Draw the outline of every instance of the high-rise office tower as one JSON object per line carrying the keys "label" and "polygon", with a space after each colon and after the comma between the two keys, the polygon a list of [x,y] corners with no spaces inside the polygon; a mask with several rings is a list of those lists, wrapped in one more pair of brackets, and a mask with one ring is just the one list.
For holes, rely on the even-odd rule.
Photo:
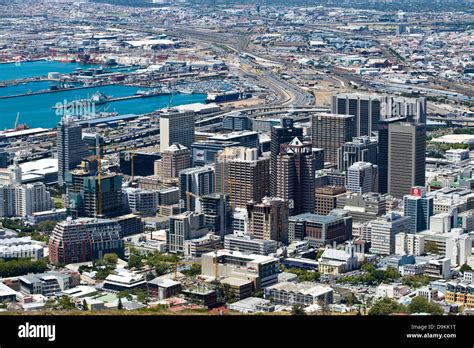
{"label": "high-rise office tower", "polygon": [[338,198],[345,195],[346,191],[345,187],[341,186],[324,186],[316,188],[315,193],[315,206],[314,213],[321,215],[328,215],[331,211],[337,207]]}
{"label": "high-rise office tower", "polygon": [[277,158],[277,189],[276,196],[288,200],[289,204],[290,215],[314,211],[314,200],[316,159],[316,155],[314,154],[312,144],[308,142],[301,142],[296,136],[290,143],[281,145],[280,153]]}
{"label": "high-rise office tower", "polygon": [[123,211],[122,176],[114,173],[101,173],[100,182],[98,173],[97,158],[91,160],[84,160],[75,170],[67,172],[65,176],[68,204],[68,209],[74,217],[112,217],[120,215]]}
{"label": "high-rise office tower", "polygon": [[183,111],[171,110],[160,115],[160,150],[163,151],[173,144],[177,143],[191,149],[191,145],[195,139],[195,120],[194,111],[188,110]]}
{"label": "high-rise office tower", "polygon": [[347,115],[339,115],[333,114],[320,113],[312,115],[312,125],[311,129],[312,135],[312,145],[315,147],[324,149],[325,162],[338,163],[338,149],[345,143],[352,140],[354,136],[354,124],[355,116]]}
{"label": "high-rise office tower", "polygon": [[426,129],[425,125],[415,125],[408,123],[393,123],[389,125],[388,154],[388,193],[397,198],[401,198],[405,195],[410,193],[412,186],[425,186]]}
{"label": "high-rise office tower", "polygon": [[286,244],[288,241],[288,218],[289,216],[288,201],[280,198],[270,198],[266,197],[260,203],[252,202],[247,204],[248,228],[248,234],[249,234],[258,239],[280,241]]}
{"label": "high-rise office tower", "polygon": [[258,157],[258,152],[256,148],[234,147],[225,149],[216,156],[216,192],[224,192],[229,194],[232,208],[240,207],[244,209],[249,201],[259,201],[268,194],[268,178],[270,162],[269,158]]}
{"label": "high-rise office tower", "polygon": [[352,141],[343,144],[339,149],[338,163],[338,167],[339,171],[346,171],[353,164],[357,162],[368,162],[376,165],[378,158],[378,142],[376,138],[372,138],[367,136],[362,136],[353,138]]}
{"label": "high-rise office tower", "polygon": [[370,163],[364,162],[356,162],[348,168],[347,172],[347,176],[346,189],[349,191],[362,194],[372,192],[378,192],[378,167]]}
{"label": "high-rise office tower", "polygon": [[396,117],[398,118],[387,119],[379,122],[378,141],[378,155],[377,164],[379,168],[379,192],[383,194],[388,193],[388,163],[389,141],[389,125],[395,123],[407,120],[405,118]]}
{"label": "high-rise office tower", "polygon": [[308,241],[309,245],[316,248],[322,247],[326,245],[340,244],[347,240],[347,236],[352,234],[352,219],[343,215],[331,214],[326,216],[309,213],[304,213],[289,217],[288,234],[290,243],[300,240],[304,240]]}
{"label": "high-rise office tower", "polygon": [[383,95],[357,94],[336,94],[332,96],[331,108],[331,112],[335,114],[354,115],[355,119],[354,132],[355,136],[372,135],[372,132],[377,131],[379,126],[380,121],[397,117],[406,117],[409,122],[420,124],[426,123],[426,108],[427,106],[425,98],[410,98],[395,96]]}
{"label": "high-rise office tower", "polygon": [[98,150],[100,150],[100,154],[102,158],[104,154],[104,149],[105,141],[103,137],[98,133],[82,133],[82,139],[85,144],[91,155],[97,156]]}
{"label": "high-rise office tower", "polygon": [[383,96],[381,99],[381,120],[394,118],[395,117],[402,117],[406,118],[408,122],[418,124],[425,124],[426,122],[427,102],[425,98],[411,98],[395,96]]}
{"label": "high-rise office tower", "polygon": [[60,186],[63,186],[65,182],[65,173],[70,170],[75,169],[76,166],[81,163],[82,159],[90,154],[86,144],[82,139],[82,127],[74,123],[73,120],[66,116],[62,118],[58,128],[57,146],[58,158],[58,182]]}
{"label": "high-rise office tower", "polygon": [[367,194],[357,194],[359,193],[344,194],[337,198],[337,209],[342,209],[350,213],[355,223],[364,223],[377,218],[377,217],[385,215],[386,211],[386,196],[381,194],[372,192]]}
{"label": "high-rise office tower", "polygon": [[378,123],[381,117],[381,102],[379,97],[375,95],[355,94],[337,94],[332,96],[331,111],[334,114],[347,115],[351,115],[355,116],[354,125],[354,136],[362,136],[364,135],[371,136],[373,131],[378,130]]}
{"label": "high-rise office tower", "polygon": [[194,210],[201,211],[201,207],[200,200],[195,198],[215,192],[215,188],[214,184],[215,178],[215,172],[213,167],[209,166],[205,166],[203,167],[195,167],[182,170],[179,174],[179,180],[180,198],[182,206],[187,210],[192,211]]}
{"label": "high-rise office tower", "polygon": [[270,146],[271,150],[270,181],[269,196],[276,197],[277,177],[277,157],[280,152],[280,148],[282,144],[288,143],[296,137],[300,137],[302,140],[303,134],[303,127],[295,127],[293,123],[293,119],[289,117],[283,117],[281,120],[281,125],[276,126],[272,127],[271,132],[271,142]]}
{"label": "high-rise office tower", "polygon": [[229,195],[222,193],[212,193],[201,197],[202,212],[204,215],[204,222],[214,234],[220,237],[223,242],[225,235],[232,233],[232,215],[230,207]]}
{"label": "high-rise office tower", "polygon": [[390,213],[371,221],[372,230],[371,233],[371,245],[370,252],[375,254],[386,255],[394,254],[395,250],[395,238],[396,234],[409,231],[410,222],[410,218],[401,216],[400,214]]}
{"label": "high-rise office tower", "polygon": [[171,216],[169,220],[169,228],[167,231],[167,241],[168,251],[171,253],[184,253],[184,242],[187,240],[200,238],[209,233],[209,228],[205,225],[204,218],[204,214],[200,213],[187,211],[181,214]]}
{"label": "high-rise office tower", "polygon": [[155,161],[155,175],[159,176],[163,180],[176,178],[179,176],[179,172],[190,167],[191,167],[191,150],[179,144],[174,144],[162,151],[160,160]]}
{"label": "high-rise office tower", "polygon": [[0,149],[0,168],[7,168],[8,166],[8,154],[4,149]]}
{"label": "high-rise office tower", "polygon": [[410,194],[403,197],[404,207],[404,216],[411,218],[410,225],[410,232],[414,233],[429,229],[430,227],[430,218],[434,213],[434,201],[433,197],[427,197],[424,187],[413,187]]}

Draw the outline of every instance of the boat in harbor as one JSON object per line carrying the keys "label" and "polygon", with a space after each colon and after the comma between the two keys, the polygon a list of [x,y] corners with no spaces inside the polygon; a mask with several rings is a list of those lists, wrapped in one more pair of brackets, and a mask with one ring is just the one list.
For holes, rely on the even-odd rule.
{"label": "boat in harbor", "polygon": [[219,103],[230,102],[248,98],[252,97],[251,93],[248,93],[236,91],[227,91],[229,92],[224,92],[208,93],[208,97],[207,97],[205,102],[208,103]]}
{"label": "boat in harbor", "polygon": [[136,91],[135,95],[139,95],[143,97],[148,97],[157,96],[169,94],[171,93],[167,91],[159,88],[152,88],[154,89],[140,90]]}
{"label": "boat in harbor", "polygon": [[99,91],[98,91],[92,95],[90,99],[93,103],[98,104],[98,105],[107,103],[108,101],[111,97],[110,97]]}
{"label": "boat in harbor", "polygon": [[96,105],[100,105],[105,104],[111,99],[111,97],[106,95],[103,93],[99,91],[95,92],[90,98],[74,100],[68,103],[58,103],[51,108],[56,109],[64,109],[78,107],[83,107],[90,104]]}

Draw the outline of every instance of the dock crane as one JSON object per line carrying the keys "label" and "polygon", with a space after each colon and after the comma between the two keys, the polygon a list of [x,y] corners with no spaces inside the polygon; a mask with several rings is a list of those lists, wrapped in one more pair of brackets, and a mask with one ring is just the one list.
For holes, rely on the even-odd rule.
{"label": "dock crane", "polygon": [[12,129],[17,130],[18,126],[18,125],[20,114],[18,111],[15,121],[14,126],[14,128]]}

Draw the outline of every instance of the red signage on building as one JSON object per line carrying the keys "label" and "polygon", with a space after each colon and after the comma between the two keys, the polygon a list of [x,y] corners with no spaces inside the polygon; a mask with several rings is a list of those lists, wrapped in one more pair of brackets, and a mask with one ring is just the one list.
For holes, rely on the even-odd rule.
{"label": "red signage on building", "polygon": [[411,190],[411,195],[414,196],[421,197],[422,195],[422,190],[420,188],[416,187],[412,187]]}

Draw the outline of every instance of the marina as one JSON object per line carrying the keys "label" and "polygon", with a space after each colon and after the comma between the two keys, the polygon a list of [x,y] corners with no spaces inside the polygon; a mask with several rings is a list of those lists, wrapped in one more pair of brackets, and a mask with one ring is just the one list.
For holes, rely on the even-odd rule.
{"label": "marina", "polygon": [[[0,129],[11,128],[14,126],[16,116],[19,111],[20,115],[20,123],[27,123],[31,127],[38,127],[51,128],[56,126],[62,115],[52,108],[57,103],[68,103],[80,99],[90,98],[90,96],[98,91],[112,97],[112,100],[108,101],[107,105],[100,106],[96,108],[96,112],[106,111],[115,112],[119,114],[127,114],[131,113],[140,114],[148,113],[168,106],[170,101],[170,95],[162,95],[152,96],[145,98],[146,102],[142,101],[142,96],[135,94],[139,90],[143,90],[143,87],[128,86],[122,85],[108,85],[110,86],[90,87],[77,90],[67,90],[51,93],[24,96],[6,99],[0,99]],[[175,94],[172,101],[174,106],[195,103],[203,103],[208,95],[205,94]]]}

